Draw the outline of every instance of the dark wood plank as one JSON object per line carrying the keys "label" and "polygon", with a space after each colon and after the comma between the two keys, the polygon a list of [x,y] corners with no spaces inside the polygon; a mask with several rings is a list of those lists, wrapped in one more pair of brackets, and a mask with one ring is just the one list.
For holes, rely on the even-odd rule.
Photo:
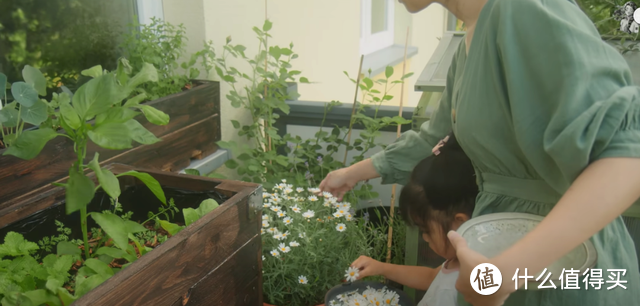
{"label": "dark wood plank", "polygon": [[209,305],[218,305],[222,306],[233,305],[257,305],[261,299],[259,287],[261,273],[259,269],[261,246],[261,240],[259,234],[253,238],[244,246],[231,256],[220,266],[213,270],[190,289],[188,293],[188,302],[182,306]]}
{"label": "dark wood plank", "polygon": [[[131,265],[74,303],[75,306],[111,305],[115,306],[126,305],[170,305],[184,295],[192,286],[225,261],[248,241],[259,234],[257,225],[259,218],[251,224],[245,219],[248,208],[247,193],[238,197],[234,197],[166,242]],[[251,261],[244,264],[252,265]]]}
{"label": "dark wood plank", "polygon": [[[26,161],[12,156],[0,156],[0,182],[0,205],[8,201],[13,200],[49,183],[60,179],[68,175],[67,170],[74,161],[73,143],[68,138],[58,137],[47,144],[39,156],[31,160]],[[210,139],[220,140],[221,135],[219,119],[220,99],[218,82],[203,82],[202,84],[184,92],[162,98],[148,103],[170,115],[171,119],[169,124],[165,126],[158,126],[151,124],[142,116],[137,119],[159,138],[177,131],[217,114],[217,128],[210,131]],[[101,160],[107,159],[121,154],[125,151],[98,150],[93,144],[89,149],[88,160],[92,158],[95,151],[101,152]],[[201,158],[216,151],[216,147],[210,145],[194,154],[196,158]],[[162,166],[166,169],[176,169],[185,165],[185,160],[178,159]],[[161,154],[173,154],[176,150],[163,150]],[[5,150],[0,150],[1,155]],[[168,155],[167,159],[173,159]],[[138,165],[134,161],[132,165]]]}
{"label": "dark wood plank", "polygon": [[[115,156],[105,157],[101,154],[101,164],[105,165],[116,162],[151,169],[165,169],[177,171],[190,163],[194,151],[207,152],[214,152],[218,149],[215,144],[214,131],[219,129],[219,115],[214,115],[170,134],[161,137],[162,141],[153,145],[139,146]],[[32,175],[37,176],[40,180],[22,183],[33,187],[28,191],[16,196],[12,199],[0,203],[0,228],[30,215],[52,204],[53,198],[45,198],[38,202],[26,205],[25,200],[33,196],[37,197],[49,189],[51,182],[61,182],[66,180],[71,162],[64,168],[62,163],[56,163],[60,171],[54,175],[59,179],[46,182],[44,176],[48,175],[52,177],[52,173],[41,171],[33,171]],[[184,189],[191,190],[195,187],[185,184]],[[200,185],[204,188],[205,183],[194,183]],[[251,185],[242,185],[246,188]],[[205,187],[210,189],[210,184]],[[35,182],[41,182],[40,186]]]}

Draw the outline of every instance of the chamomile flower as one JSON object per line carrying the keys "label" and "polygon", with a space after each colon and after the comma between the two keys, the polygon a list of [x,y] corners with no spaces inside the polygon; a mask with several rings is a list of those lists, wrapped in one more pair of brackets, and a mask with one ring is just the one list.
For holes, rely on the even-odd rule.
{"label": "chamomile flower", "polygon": [[270,253],[271,255],[275,257],[279,256],[279,252],[276,250],[272,250]]}
{"label": "chamomile flower", "polygon": [[267,202],[266,201],[263,205],[264,208],[268,208],[271,207],[271,203]]}
{"label": "chamomile flower", "polygon": [[269,220],[269,216],[267,215],[262,215],[262,220],[264,221],[268,221]]}
{"label": "chamomile flower", "polygon": [[291,250],[290,247],[286,246],[284,243],[280,243],[278,248],[281,252],[286,253],[290,251]]}
{"label": "chamomile flower", "polygon": [[352,221],[353,219],[353,217],[350,213],[345,216],[345,217],[347,221]]}
{"label": "chamomile flower", "polygon": [[276,213],[281,211],[281,208],[277,206],[274,206],[270,208],[272,211],[276,212]]}
{"label": "chamomile flower", "polygon": [[308,284],[308,282],[307,277],[303,276],[299,276],[298,281],[301,284]]}
{"label": "chamomile flower", "polygon": [[283,239],[283,235],[280,233],[275,234],[273,237],[275,237],[273,238],[277,240],[281,240]]}
{"label": "chamomile flower", "polygon": [[303,217],[308,218],[306,219],[312,218],[315,214],[315,212],[311,210],[306,211],[308,212],[303,213]]}
{"label": "chamomile flower", "polygon": [[291,217],[287,217],[283,219],[283,222],[286,224],[284,225],[288,225],[292,224],[293,220],[292,221]]}
{"label": "chamomile flower", "polygon": [[340,212],[335,212],[333,215],[334,217],[339,218],[343,216]]}
{"label": "chamomile flower", "polygon": [[269,227],[269,224],[267,220],[263,220],[262,223],[262,227],[266,228]]}
{"label": "chamomile flower", "polygon": [[310,196],[309,195],[308,200],[312,202],[318,201],[318,198],[315,196]]}
{"label": "chamomile flower", "polygon": [[288,194],[293,192],[293,189],[289,188],[285,188],[284,191],[285,194]]}
{"label": "chamomile flower", "polygon": [[265,233],[265,230],[261,228],[261,235]]}
{"label": "chamomile flower", "polygon": [[346,271],[345,277],[347,282],[352,282],[356,281],[358,276],[359,276],[359,269],[353,267],[349,267]]}
{"label": "chamomile flower", "polygon": [[[348,211],[344,209],[338,209],[336,213],[337,213],[341,216],[340,217],[345,215],[348,214]],[[335,217],[335,214],[334,215]]]}
{"label": "chamomile flower", "polygon": [[272,200],[273,203],[277,204],[281,202],[282,201],[281,198],[277,197],[274,197]]}
{"label": "chamomile flower", "polygon": [[296,187],[296,192],[300,193],[304,191],[304,188],[300,187],[298,187],[297,189]]}
{"label": "chamomile flower", "polygon": [[286,179],[282,179],[282,181],[281,179],[282,183],[286,183],[287,182]]}
{"label": "chamomile flower", "polygon": [[332,205],[329,201],[325,201],[323,204],[324,207],[331,207]]}
{"label": "chamomile flower", "polygon": [[299,238],[306,238],[306,233],[303,232],[298,234]]}
{"label": "chamomile flower", "polygon": [[301,197],[299,197],[295,200],[299,202],[304,202],[305,200],[305,198]]}
{"label": "chamomile flower", "polygon": [[267,231],[272,234],[277,234],[278,232],[279,231],[275,228],[274,227],[270,228],[267,230]]}
{"label": "chamomile flower", "polygon": [[279,211],[278,213],[277,211],[277,216],[281,218],[285,216],[287,214],[283,211]]}
{"label": "chamomile flower", "polygon": [[299,243],[295,241],[292,241],[288,244],[292,247],[297,247],[301,245]]}
{"label": "chamomile flower", "polygon": [[291,208],[295,213],[301,213],[301,209],[296,205]]}
{"label": "chamomile flower", "polygon": [[320,189],[318,188],[308,188],[307,190],[312,193],[319,193],[320,191]]}
{"label": "chamomile flower", "polygon": [[289,231],[288,231],[284,233],[282,233],[282,239],[280,240],[284,240],[288,235],[290,235]]}
{"label": "chamomile flower", "polygon": [[265,256],[263,255],[262,254],[262,259],[263,261],[266,260]]}
{"label": "chamomile flower", "polygon": [[342,223],[340,223],[336,226],[336,230],[340,232],[342,232],[346,230],[346,225]]}
{"label": "chamomile flower", "polygon": [[263,193],[263,199],[264,199],[271,196],[269,193]]}
{"label": "chamomile flower", "polygon": [[296,198],[289,196],[287,196],[286,199],[290,201],[292,201]]}
{"label": "chamomile flower", "polygon": [[328,198],[333,198],[333,195],[329,192],[323,192],[322,195],[323,197]]}

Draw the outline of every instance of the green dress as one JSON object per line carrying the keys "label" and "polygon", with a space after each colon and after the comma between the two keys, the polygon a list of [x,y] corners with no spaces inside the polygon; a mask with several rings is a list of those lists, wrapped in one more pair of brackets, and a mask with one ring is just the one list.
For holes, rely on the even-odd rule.
{"label": "green dress", "polygon": [[[439,106],[430,123],[424,125],[419,133],[410,131],[371,159],[384,183],[405,184],[413,167],[430,154],[433,146],[453,129],[460,144],[475,165],[480,191],[473,216],[502,212],[518,212],[547,215],[578,175],[593,161],[608,157],[640,157],[640,88],[634,86],[628,65],[617,50],[603,42],[593,24],[573,1],[566,0],[488,0],[479,17],[468,55],[465,43],[461,44],[448,73],[447,84]],[[598,252],[597,269],[602,269],[604,283],[600,291],[590,287],[586,291],[581,281],[579,290],[561,290],[558,275],[551,275],[557,289],[518,291],[511,296],[505,305],[531,306],[538,305],[598,305],[640,305],[640,274],[634,244],[620,216],[591,238]],[[608,269],[626,269],[626,290],[618,287],[608,291]],[[460,295],[459,304],[466,304]]]}

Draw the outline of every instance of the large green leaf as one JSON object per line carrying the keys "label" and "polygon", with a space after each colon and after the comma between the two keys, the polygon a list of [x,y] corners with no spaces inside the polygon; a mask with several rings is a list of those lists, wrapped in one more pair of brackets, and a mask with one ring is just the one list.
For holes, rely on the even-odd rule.
{"label": "large green leaf", "polygon": [[85,266],[86,266],[93,270],[96,274],[100,274],[104,275],[111,276],[114,274],[112,269],[105,263],[99,260],[91,258],[89,258],[84,262]]}
{"label": "large green leaf", "polygon": [[11,147],[8,148],[3,155],[12,155],[22,159],[28,160],[37,156],[44,147],[48,141],[60,135],[50,128],[42,128],[36,130],[24,131]]}
{"label": "large green leaf", "polygon": [[85,207],[90,203],[94,196],[95,192],[95,185],[93,181],[82,173],[77,170],[72,168],[69,173],[69,179],[66,188],[66,210],[67,214],[70,214]]}
{"label": "large green leaf", "polygon": [[5,74],[1,73],[0,74],[0,99],[4,99],[4,98],[6,94],[7,76]]}
{"label": "large green leaf", "polygon": [[16,127],[18,123],[18,119],[19,113],[15,108],[7,106],[6,106],[1,110],[0,111],[0,122],[5,128],[8,127]]}
{"label": "large green leaf", "polygon": [[118,81],[122,86],[126,85],[129,79],[129,75],[131,74],[132,68],[129,62],[126,58],[119,58],[116,72],[116,76]]}
{"label": "large green leaf", "polygon": [[170,119],[169,115],[151,106],[145,105],[136,106],[141,109],[148,121],[154,124],[159,125],[164,125],[168,124]]}
{"label": "large green leaf", "polygon": [[15,257],[18,256],[27,256],[32,252],[39,249],[38,245],[36,243],[30,242],[24,239],[23,235],[15,232],[8,232],[4,239],[4,243],[0,245],[0,257],[9,256]]}
{"label": "large green leaf", "polygon": [[195,209],[191,208],[185,208],[184,210],[183,208],[183,213],[185,221],[185,225],[188,226],[195,222],[196,221],[201,217]]}
{"label": "large green leaf", "polygon": [[129,171],[124,173],[117,175],[118,177],[123,176],[133,176],[137,178],[145,184],[163,204],[167,204],[165,195],[159,182],[150,175],[148,173],[144,173],[135,171]]}
{"label": "large green leaf", "polygon": [[114,174],[110,171],[106,169],[100,167],[99,160],[99,153],[96,152],[93,159],[88,165],[89,168],[95,172],[102,189],[112,198],[116,199],[120,196],[121,192],[120,185],[118,180]]}
{"label": "large green leaf", "polygon": [[107,111],[96,116],[96,127],[105,123],[124,123],[136,117],[140,113],[132,109],[119,106],[114,106]]}
{"label": "large green leaf", "polygon": [[38,92],[30,85],[24,82],[16,82],[12,84],[11,91],[14,98],[17,102],[26,107],[30,107],[39,101]]}
{"label": "large green leaf", "polygon": [[[71,128],[75,130],[79,129],[82,125],[81,119],[80,118],[74,108],[68,103],[63,103],[61,104],[60,105],[60,114],[64,120],[65,123]],[[67,130],[66,127],[65,130]]]}
{"label": "large green leaf", "polygon": [[40,100],[34,104],[30,107],[23,107],[21,114],[21,119],[25,122],[37,126],[44,122],[48,117],[48,105],[44,101]]}
{"label": "large green leaf", "polygon": [[133,107],[138,105],[146,98],[146,94],[144,93],[142,93],[127,100],[123,106],[123,107],[127,108],[129,107]]}
{"label": "large green leaf", "polygon": [[164,220],[160,220],[160,224],[162,228],[168,232],[172,236],[176,234],[186,227],[183,226],[180,226],[174,223],[169,222]]}
{"label": "large green leaf", "polygon": [[129,93],[139,86],[141,84],[148,82],[158,82],[158,76],[156,68],[152,64],[144,63],[142,69],[134,76],[130,79],[126,87],[127,89],[127,93]]}
{"label": "large green leaf", "polygon": [[40,96],[46,96],[46,80],[44,76],[38,68],[27,65],[23,68],[22,73],[23,77],[26,83],[32,86]]}
{"label": "large green leaf", "polygon": [[110,276],[100,274],[96,274],[86,278],[79,277],[76,279],[75,296],[80,297],[84,295],[98,286],[108,279]]}
{"label": "large green leaf", "polygon": [[133,255],[128,253],[124,250],[122,250],[117,248],[107,247],[103,247],[99,249],[98,249],[95,254],[98,255],[105,255],[109,256],[113,258],[123,258],[129,261],[130,262],[134,262],[137,258],[137,257]]}
{"label": "large green leaf", "polygon": [[201,203],[196,211],[197,211],[201,218],[207,214],[219,206],[219,205],[216,200],[211,199],[207,199],[202,202]]}
{"label": "large green leaf", "polygon": [[121,101],[124,98],[123,93],[117,84],[113,74],[105,74],[88,82],[80,87],[73,96],[72,103],[79,116],[86,121],[91,119],[96,115],[107,111],[114,104]]}
{"label": "large green leaf", "polygon": [[88,76],[93,78],[97,78],[103,75],[103,69],[101,65],[98,65],[91,68],[81,71],[81,74],[85,76]]}
{"label": "large green leaf", "polygon": [[75,244],[71,242],[67,241],[62,241],[57,244],[57,255],[81,255],[81,249]]}
{"label": "large green leaf", "polygon": [[88,132],[88,135],[91,140],[98,145],[103,148],[115,150],[127,149],[132,147],[131,138],[129,134],[130,133],[128,127],[123,123],[105,123]]}
{"label": "large green leaf", "polygon": [[109,237],[113,239],[115,246],[123,250],[127,250],[129,241],[128,234],[133,233],[142,232],[147,229],[138,223],[128,220],[126,221],[114,214],[103,214],[95,212],[91,214],[92,218],[96,221]]}
{"label": "large green leaf", "polygon": [[[63,306],[57,296],[48,291],[44,289],[36,289],[38,290],[28,291],[22,294],[29,299],[33,305]],[[20,304],[21,306],[24,304]]]}
{"label": "large green leaf", "polygon": [[131,137],[133,140],[141,144],[145,144],[150,145],[162,140],[158,138],[152,133],[144,127],[135,119],[131,119],[124,124],[129,128]]}

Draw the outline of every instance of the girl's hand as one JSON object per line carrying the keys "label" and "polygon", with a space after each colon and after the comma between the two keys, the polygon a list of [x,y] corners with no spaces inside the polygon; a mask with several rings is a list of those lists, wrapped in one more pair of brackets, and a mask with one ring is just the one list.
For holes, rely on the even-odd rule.
{"label": "girl's hand", "polygon": [[[509,270],[499,263],[484,256],[479,253],[474,251],[468,247],[464,238],[454,231],[448,232],[448,237],[456,251],[457,257],[460,263],[460,270],[458,279],[456,283],[456,288],[464,297],[465,301],[475,306],[501,306],[515,289],[513,280],[507,275]],[[482,295],[476,292],[471,286],[470,277],[472,273],[477,273],[474,269],[476,266],[483,263],[490,263],[497,267],[501,271],[502,277],[502,282],[499,290],[491,295]]]}
{"label": "girl's hand", "polygon": [[384,263],[378,261],[366,256],[361,256],[351,264],[351,266],[360,270],[359,273],[358,280],[369,276],[374,276],[383,274]]}
{"label": "girl's hand", "polygon": [[319,187],[320,191],[324,192],[328,192],[332,194],[337,197],[339,201],[342,201],[344,194],[351,190],[358,182],[358,181],[350,177],[349,172],[349,168],[340,168],[342,169],[335,170],[329,173],[326,177],[321,183]]}

